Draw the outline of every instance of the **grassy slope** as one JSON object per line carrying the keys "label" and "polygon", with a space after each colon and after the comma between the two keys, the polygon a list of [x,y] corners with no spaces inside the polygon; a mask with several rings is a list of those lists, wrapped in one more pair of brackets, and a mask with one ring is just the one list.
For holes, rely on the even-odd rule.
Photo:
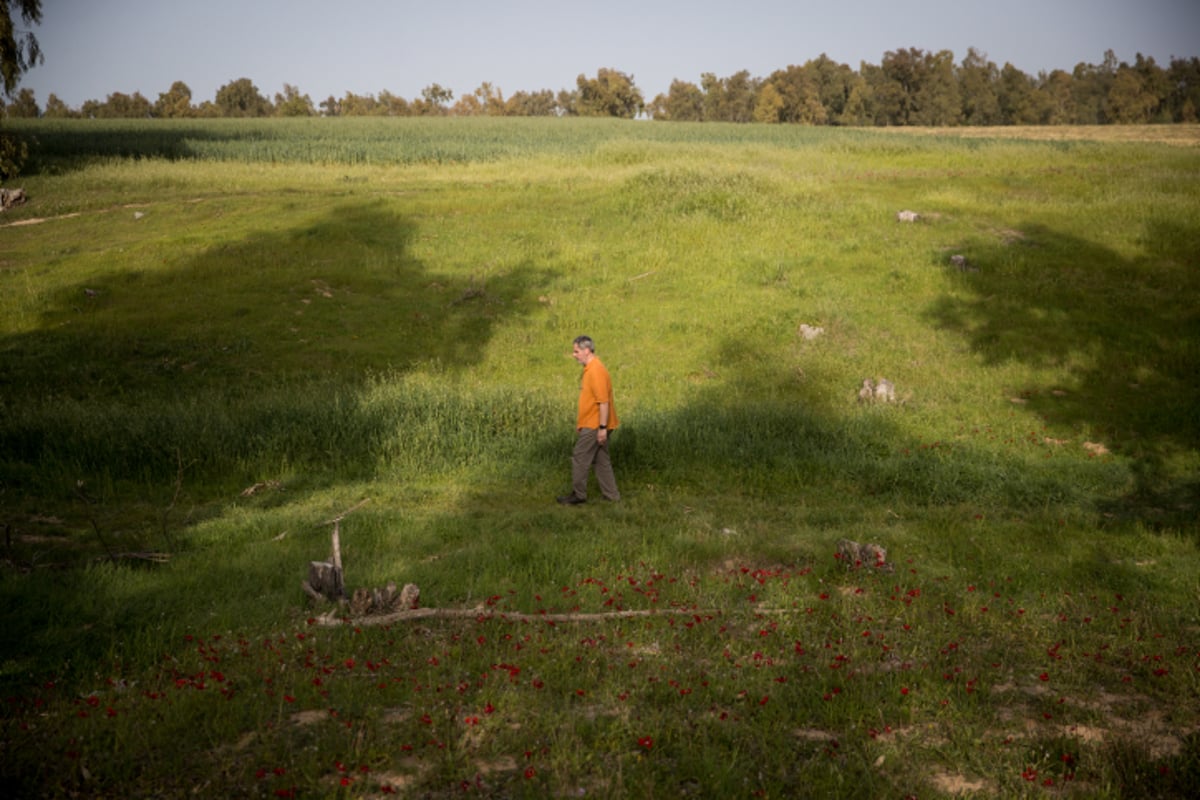
{"label": "grassy slope", "polygon": [[[3,579],[6,604],[22,611],[4,633],[8,781],[84,787],[135,787],[138,746],[159,747],[203,718],[199,770],[223,792],[337,791],[333,752],[362,759],[358,785],[439,791],[477,778],[497,791],[538,793],[581,786],[596,794],[678,791],[679,774],[705,788],[776,793],[799,779],[844,795],[952,791],[955,779],[1006,795],[1056,780],[1116,795],[1150,779],[1167,796],[1196,770],[1195,717],[1172,705],[1196,696],[1197,250],[1200,210],[1192,151],[1146,145],[967,141],[826,134],[787,141],[661,142],[632,128],[579,152],[436,168],[115,162],[28,180],[25,216],[80,215],[2,230],[3,515],[14,535]],[[370,496],[343,528],[350,585],[414,580],[431,607],[495,603],[511,611],[681,604],[722,614],[719,631],[655,623],[533,630],[540,654],[514,647],[504,630],[446,623],[354,637],[307,627],[296,586],[306,561],[326,556],[329,518]],[[567,344],[581,330],[594,335],[617,382],[625,426],[614,448],[626,501],[620,508],[557,509],[547,502],[564,484],[576,374]],[[286,691],[310,711],[336,705],[361,727],[357,745],[330,727],[300,725],[263,673],[311,669],[315,652],[327,665],[389,658],[390,689],[375,697],[354,681]],[[91,716],[30,738],[77,765],[52,780],[32,766],[13,733],[39,701],[66,715],[88,691],[117,713],[113,734]],[[216,717],[195,689],[196,643],[217,635],[240,698]],[[843,573],[832,556],[839,537],[882,542],[901,569],[894,577]],[[172,550],[171,564],[149,570],[103,564],[63,573],[38,567],[111,551]],[[422,693],[511,662],[527,670],[520,683],[479,681],[455,701]],[[864,376],[892,378],[903,404],[859,407],[854,394]],[[172,711],[98,688],[107,679],[165,687]],[[666,682],[631,690],[612,670],[632,650]],[[274,633],[297,625],[314,645],[267,647]],[[104,767],[73,739],[83,735],[118,751]],[[148,782],[184,768],[167,754],[146,768]],[[484,705],[504,709],[504,723],[477,722]],[[826,329],[814,342],[797,335],[801,322]],[[894,221],[901,207],[924,215],[915,226]],[[251,729],[259,738],[230,757],[227,750]],[[253,775],[279,763],[292,777]],[[979,271],[947,266],[959,252]],[[581,662],[579,640],[601,643]],[[551,721],[571,711],[571,733]],[[928,735],[951,720],[958,734]],[[1120,654],[1099,667],[1097,648]],[[243,487],[277,481],[249,498]]]}

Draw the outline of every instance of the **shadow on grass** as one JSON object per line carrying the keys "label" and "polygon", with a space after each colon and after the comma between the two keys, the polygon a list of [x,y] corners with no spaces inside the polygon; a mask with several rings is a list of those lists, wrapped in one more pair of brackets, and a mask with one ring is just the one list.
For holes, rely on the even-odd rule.
{"label": "shadow on grass", "polygon": [[[713,340],[712,376],[698,377],[690,400],[680,408],[624,414],[621,430],[614,437],[613,456],[619,484],[680,490],[702,503],[709,497],[713,505],[749,501],[761,507],[782,509],[795,521],[846,531],[891,509],[972,506],[973,513],[1040,514],[1049,506],[1069,505],[1092,511],[1100,498],[1115,496],[1125,479],[1125,468],[1110,461],[1063,457],[1053,446],[1040,441],[998,446],[980,432],[977,444],[968,433],[952,441],[922,442],[905,432],[900,420],[907,411],[901,405],[859,405],[850,390],[842,397],[824,389],[833,379],[808,364],[801,378],[783,351],[728,335]],[[558,448],[564,487],[567,480],[566,459],[570,446],[567,434],[546,433],[518,463],[552,464]]]}
{"label": "shadow on grass", "polygon": [[368,369],[407,369],[418,363],[456,371],[476,363],[495,326],[537,305],[527,301],[547,275],[525,265],[499,275],[460,276],[434,273],[408,253],[416,227],[378,203],[338,205],[321,218],[284,231],[255,233],[235,245],[214,247],[189,262],[152,269],[116,269],[63,290],[44,314],[39,330],[0,342],[0,375],[15,394],[97,396],[161,391],[171,393],[218,382],[225,393],[260,392],[284,378],[324,376],[354,382]]}
{"label": "shadow on grass", "polygon": [[1009,243],[995,241],[962,245],[973,271],[962,272],[963,293],[944,297],[929,313],[936,325],[960,334],[989,364],[1015,361],[1067,375],[1068,384],[1016,387],[1032,411],[1057,424],[1073,427],[1094,441],[1130,458],[1137,474],[1137,488],[1109,510],[1119,516],[1139,519],[1151,525],[1193,526],[1200,503],[1200,478],[1195,467],[1200,444],[1200,317],[1195,300],[1200,296],[1200,231],[1165,222],[1149,224],[1143,234],[1143,255],[1133,260],[1096,244],[1033,223],[1021,228],[1021,238]]}
{"label": "shadow on grass", "polygon": [[383,201],[339,204],[315,218],[308,216],[288,230],[257,232],[234,244],[216,246],[183,264],[111,270],[62,290],[45,313],[37,330],[0,339],[0,381],[5,387],[6,416],[0,427],[0,485],[12,487],[40,480],[60,481],[72,469],[82,478],[104,473],[107,481],[157,481],[169,486],[180,463],[194,466],[189,479],[252,474],[266,464],[325,465],[324,470],[359,476],[373,468],[380,453],[371,447],[396,420],[360,408],[362,392],[372,375],[403,375],[416,368],[454,374],[476,364],[497,327],[538,308],[536,297],[550,273],[527,264],[469,275],[436,273],[410,254],[416,225],[390,211]]}
{"label": "shadow on grass", "polygon": [[[0,638],[0,645],[24,653],[0,670],[0,686],[54,675],[61,651],[71,647],[79,671],[108,652],[215,626],[267,625],[306,614],[298,585],[308,561],[327,557],[329,519],[351,503],[323,511],[331,490],[378,482],[382,463],[403,482],[406,471],[446,470],[465,491],[446,508],[421,509],[416,494],[405,495],[406,509],[375,502],[354,513],[341,530],[349,588],[375,587],[389,580],[417,582],[428,605],[457,606],[512,589],[532,595],[598,570],[678,559],[713,566],[728,558],[729,540],[719,533],[727,518],[759,529],[734,543],[748,558],[787,563],[823,560],[833,570],[831,540],[863,532],[891,545],[879,522],[888,510],[967,504],[1035,512],[1048,498],[1071,499],[1072,478],[1049,466],[1030,471],[1024,461],[967,447],[923,449],[902,439],[890,408],[830,408],[804,381],[754,347],[715,341],[720,378],[698,387],[691,404],[658,414],[629,413],[614,443],[614,461],[627,501],[616,509],[596,502],[583,509],[558,507],[552,489],[529,505],[530,489],[568,483],[570,446],[570,407],[558,414],[541,398],[457,391],[430,397],[403,387],[362,385],[345,394],[268,394],[245,419],[190,421],[173,408],[133,447],[122,441],[130,421],[95,435],[95,469],[132,472],[141,459],[155,459],[167,477],[174,466],[164,438],[205,462],[203,487],[218,519],[197,531],[171,522],[181,543],[176,562],[141,573],[128,562],[60,572],[40,581],[34,573],[0,583],[0,594],[26,610]],[[245,500],[228,491],[217,500],[218,476],[255,466],[267,469],[280,456],[312,464],[311,476]],[[712,537],[692,536],[706,516],[713,521]],[[1064,576],[1092,567],[1060,561]],[[505,408],[507,427],[496,430],[497,408]],[[1112,579],[1113,568],[1105,576],[1087,575],[1093,584]],[[159,508],[172,501],[167,479]],[[1046,553],[1067,544],[1047,541]],[[117,522],[103,522],[111,536]],[[116,496],[113,506],[133,503]]]}

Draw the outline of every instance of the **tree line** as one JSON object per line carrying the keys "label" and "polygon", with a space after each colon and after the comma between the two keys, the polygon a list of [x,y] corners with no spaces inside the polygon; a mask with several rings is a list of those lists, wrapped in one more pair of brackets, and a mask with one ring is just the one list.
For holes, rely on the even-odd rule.
{"label": "tree line", "polygon": [[580,74],[573,90],[518,91],[508,98],[490,82],[455,100],[453,92],[435,83],[410,100],[382,90],[379,94],[331,96],[317,103],[289,83],[270,100],[246,77],[220,86],[213,100],[196,103],[187,84],[179,80],[153,102],[139,93],[115,93],[72,110],[53,93],[41,108],[31,90],[21,89],[4,108],[11,117],[81,118],[166,118],[319,116],[589,116],[684,121],[856,126],[939,126],[1148,124],[1200,121],[1200,58],[1173,58],[1166,68],[1139,53],[1132,64],[1118,60],[1110,49],[1099,64],[1080,63],[1071,71],[1055,70],[1030,76],[1008,62],[1001,68],[973,47],[960,62],[950,50],[931,52],[910,48],[886,52],[878,65],[863,62],[857,71],[824,55],[756,78],[746,70],[724,77],[705,72],[698,83],[675,79],[667,91],[647,102],[631,75],[606,67],[590,77]]}

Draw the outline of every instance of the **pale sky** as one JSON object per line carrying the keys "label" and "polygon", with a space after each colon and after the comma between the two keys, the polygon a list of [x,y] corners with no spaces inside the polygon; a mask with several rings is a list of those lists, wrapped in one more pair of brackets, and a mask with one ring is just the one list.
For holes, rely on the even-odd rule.
{"label": "pale sky", "polygon": [[518,91],[575,89],[577,76],[609,68],[631,75],[647,101],[668,90],[673,78],[699,84],[703,72],[725,77],[745,69],[756,79],[823,54],[858,71],[862,62],[880,64],[886,51],[916,48],[929,52],[951,50],[958,64],[973,46],[1002,68],[1007,61],[1028,74],[1102,62],[1106,49],[1130,64],[1139,52],[1166,68],[1172,58],[1200,57],[1200,0],[590,0],[75,0],[42,0],[43,22],[34,28],[46,60],[25,75],[21,88],[32,88],[41,107],[52,92],[72,108],[115,92],[140,93],[152,103],[178,79],[190,87],[194,104],[214,99],[218,87],[248,77],[268,100],[290,83],[318,104],[330,95],[391,93],[411,100],[434,82],[462,97],[488,81],[507,97]]}

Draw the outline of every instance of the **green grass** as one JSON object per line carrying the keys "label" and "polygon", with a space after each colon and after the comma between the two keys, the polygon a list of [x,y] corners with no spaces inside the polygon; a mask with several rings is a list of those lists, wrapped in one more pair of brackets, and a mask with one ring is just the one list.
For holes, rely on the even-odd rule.
{"label": "green grass", "polygon": [[[253,123],[26,124],[40,142],[23,185],[32,202],[6,213],[0,233],[0,597],[9,611],[0,641],[0,784],[13,796],[694,796],[987,796],[1186,797],[1200,779],[1200,528],[1199,196],[1196,149],[1145,142],[986,140],[885,132],[548,120],[283,120]],[[566,487],[578,367],[568,356],[572,336],[590,333],[614,376],[623,425],[612,446],[624,502],[563,509],[552,502]],[[364,501],[339,526],[349,588],[415,582],[426,608],[477,609],[475,616],[324,627],[298,587],[310,561],[328,558],[332,518]],[[894,572],[848,568],[835,556],[839,538],[885,545]],[[898,387],[894,406],[855,402],[863,378],[886,376]],[[602,615],[624,609],[645,615],[551,621],[544,614]],[[919,211],[921,222],[897,223],[899,209]],[[169,552],[166,564],[123,556]],[[806,341],[801,323],[825,329]]]}

